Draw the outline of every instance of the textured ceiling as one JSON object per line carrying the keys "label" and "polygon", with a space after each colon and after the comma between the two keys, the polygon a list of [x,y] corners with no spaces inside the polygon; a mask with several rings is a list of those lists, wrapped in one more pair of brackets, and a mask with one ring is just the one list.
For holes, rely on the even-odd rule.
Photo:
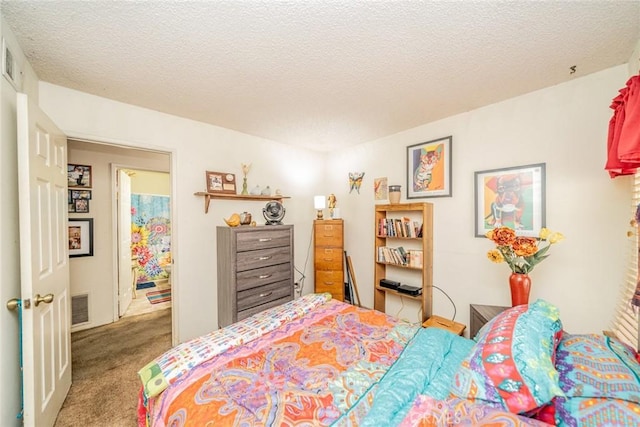
{"label": "textured ceiling", "polygon": [[[322,151],[372,140],[429,122],[627,62],[640,36],[640,1],[438,1],[294,1],[241,0],[231,1],[1,1],[2,14],[40,79],[61,86],[278,141]],[[578,70],[572,74],[569,67],[576,65]]]}

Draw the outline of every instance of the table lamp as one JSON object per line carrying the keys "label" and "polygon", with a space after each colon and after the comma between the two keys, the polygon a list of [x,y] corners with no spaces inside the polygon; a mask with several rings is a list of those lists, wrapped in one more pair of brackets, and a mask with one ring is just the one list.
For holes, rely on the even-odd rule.
{"label": "table lamp", "polygon": [[318,220],[322,220],[323,218],[323,209],[326,207],[325,202],[326,204],[325,197],[322,195],[316,195],[318,196],[314,196],[314,206],[317,211],[317,215],[316,219]]}

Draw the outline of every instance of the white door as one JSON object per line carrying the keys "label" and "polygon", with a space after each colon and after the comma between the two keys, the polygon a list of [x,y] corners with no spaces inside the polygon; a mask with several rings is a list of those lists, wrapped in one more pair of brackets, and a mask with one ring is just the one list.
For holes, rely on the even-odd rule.
{"label": "white door", "polygon": [[119,317],[123,316],[131,303],[135,284],[133,285],[131,251],[131,180],[129,176],[125,171],[118,169],[118,195],[117,199],[118,209],[118,219],[117,224],[119,262],[118,265],[119,272],[118,276],[119,284]]}
{"label": "white door", "polygon": [[21,260],[21,296],[23,308],[23,372],[24,426],[52,427],[71,385],[71,354],[67,211],[67,138],[42,111],[19,92],[17,96],[20,252]]}

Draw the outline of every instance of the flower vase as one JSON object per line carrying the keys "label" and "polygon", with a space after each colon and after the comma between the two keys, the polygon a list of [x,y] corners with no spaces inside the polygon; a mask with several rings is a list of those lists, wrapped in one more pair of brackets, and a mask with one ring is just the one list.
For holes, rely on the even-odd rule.
{"label": "flower vase", "polygon": [[512,306],[514,307],[518,305],[528,304],[531,284],[531,280],[528,274],[512,273],[509,278],[510,289],[511,291]]}
{"label": "flower vase", "polygon": [[244,177],[243,178],[243,185],[241,194],[243,195],[247,195],[249,194],[247,186],[247,180],[246,176]]}

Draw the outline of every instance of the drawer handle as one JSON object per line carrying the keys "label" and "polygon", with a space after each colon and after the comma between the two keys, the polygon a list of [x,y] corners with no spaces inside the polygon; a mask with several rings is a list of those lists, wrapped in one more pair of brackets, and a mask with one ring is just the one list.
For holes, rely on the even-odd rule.
{"label": "drawer handle", "polygon": [[273,292],[271,290],[270,292],[264,293],[259,294],[260,297],[267,297],[271,295],[272,295]]}
{"label": "drawer handle", "polygon": [[259,279],[263,279],[268,278],[272,276],[272,274],[268,274],[264,275],[259,275],[258,277]]}
{"label": "drawer handle", "polygon": [[330,281],[325,281],[325,284],[328,285],[333,285],[334,283],[333,281],[329,282]]}
{"label": "drawer handle", "polygon": [[334,259],[332,258],[323,258],[324,261],[331,261]]}
{"label": "drawer handle", "polygon": [[259,242],[268,242],[272,240],[272,238],[261,238],[260,237]]}
{"label": "drawer handle", "polygon": [[271,256],[261,256],[254,259],[261,260],[267,260],[271,258]]}

